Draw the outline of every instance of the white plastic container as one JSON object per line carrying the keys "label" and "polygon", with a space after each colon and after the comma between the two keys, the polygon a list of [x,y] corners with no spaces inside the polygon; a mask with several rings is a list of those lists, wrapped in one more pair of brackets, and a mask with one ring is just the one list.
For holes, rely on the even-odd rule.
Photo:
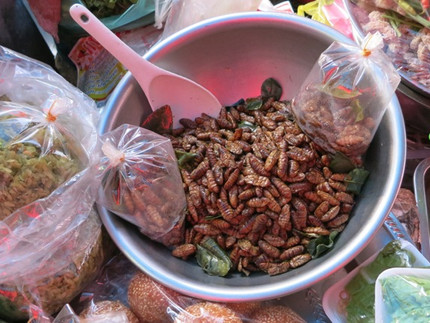
{"label": "white plastic container", "polygon": [[[342,279],[327,289],[324,294],[322,302],[323,308],[326,314],[332,322],[340,323],[347,322],[346,311],[342,308],[342,304],[344,304],[348,296],[348,294],[345,288],[348,283],[356,276],[361,269],[371,263],[378,255],[381,249],[358,266]],[[430,266],[430,262],[425,258],[413,244],[405,240],[401,240],[401,244],[402,248],[411,252],[415,258],[415,262],[413,263],[413,267],[421,267]],[[375,320],[379,323],[383,321]]]}
{"label": "white plastic container", "polygon": [[[389,309],[384,301],[384,297],[385,293],[382,287],[381,281],[390,277],[397,276],[411,276],[425,279],[430,280],[430,268],[391,268],[384,271],[379,275],[375,284],[375,322],[387,323],[392,322],[390,316]],[[427,293],[428,297],[424,297],[426,302],[422,304],[429,308],[430,300],[430,295]],[[422,317],[418,318],[424,322],[428,322],[430,319],[427,314],[427,317]],[[418,322],[411,315],[410,319],[415,322]],[[420,286],[417,286],[416,290],[418,294],[419,292]],[[421,309],[424,311],[424,307]]]}

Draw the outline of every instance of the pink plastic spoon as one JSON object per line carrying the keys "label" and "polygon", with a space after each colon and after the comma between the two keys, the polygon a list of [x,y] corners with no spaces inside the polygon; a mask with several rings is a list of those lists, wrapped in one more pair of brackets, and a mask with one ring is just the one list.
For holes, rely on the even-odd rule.
{"label": "pink plastic spoon", "polygon": [[137,81],[147,97],[153,111],[167,104],[171,107],[174,119],[174,127],[180,126],[179,121],[182,118],[186,118],[193,119],[199,116],[203,112],[214,117],[218,116],[221,106],[221,104],[213,94],[203,87],[191,80],[158,67],[145,59],[124,43],[84,6],[76,4],[70,7],[70,15],[75,21],[128,69]]}

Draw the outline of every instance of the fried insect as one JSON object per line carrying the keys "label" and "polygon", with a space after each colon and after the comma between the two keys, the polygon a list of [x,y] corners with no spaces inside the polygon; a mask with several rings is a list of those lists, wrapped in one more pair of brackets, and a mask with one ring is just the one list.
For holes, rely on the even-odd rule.
{"label": "fried insect", "polygon": [[[306,264],[312,258],[305,247],[314,238],[327,235],[333,230],[340,231],[345,227],[354,204],[354,196],[346,191],[345,174],[332,172],[329,167],[332,157],[320,150],[301,130],[292,118],[287,103],[270,100],[265,102],[259,110],[247,109],[245,103],[222,110],[218,119],[204,114],[193,122],[183,120],[184,129],[173,138],[175,148],[186,150],[196,155],[192,171],[181,170],[182,177],[187,198],[188,211],[184,242],[175,253],[179,258],[186,258],[193,254],[191,246],[210,237],[223,249],[227,251],[235,269],[245,275],[255,271],[263,271],[271,275],[277,275]],[[339,143],[354,144],[353,137],[343,138]],[[358,129],[349,128],[350,134],[354,134]]]}

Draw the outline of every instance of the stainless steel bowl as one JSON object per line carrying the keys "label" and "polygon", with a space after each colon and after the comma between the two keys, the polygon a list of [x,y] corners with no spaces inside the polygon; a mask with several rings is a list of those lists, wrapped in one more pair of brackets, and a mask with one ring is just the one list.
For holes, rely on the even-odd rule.
{"label": "stainless steel bowl", "polygon": [[[389,212],[401,183],[405,163],[406,145],[404,122],[398,101],[394,97],[385,114],[369,150],[365,163],[371,173],[353,212],[351,220],[337,241],[333,250],[301,267],[280,275],[271,277],[265,274],[253,274],[248,278],[236,273],[227,278],[208,276],[194,261],[184,261],[173,257],[167,248],[148,239],[130,224],[102,208],[99,209],[103,222],[111,236],[121,250],[135,265],[161,283],[186,295],[217,301],[238,301],[270,299],[297,292],[329,276],[352,260],[373,238]],[[231,104],[239,99],[259,95],[262,81],[270,76],[279,80],[284,90],[283,99],[292,98],[322,51],[334,41],[352,42],[347,38],[329,27],[309,19],[285,14],[256,12],[235,14],[212,19],[190,26],[153,47],[145,56],[157,65],[195,80],[208,88],[225,104]],[[151,112],[148,102],[132,76],[128,73],[112,94],[105,108],[100,126],[101,134],[124,123],[137,124]]]}

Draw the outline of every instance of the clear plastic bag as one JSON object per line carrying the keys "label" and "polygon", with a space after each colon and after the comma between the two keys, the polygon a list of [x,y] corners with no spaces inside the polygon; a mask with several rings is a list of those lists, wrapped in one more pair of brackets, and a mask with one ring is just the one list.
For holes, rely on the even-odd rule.
{"label": "clear plastic bag", "polygon": [[0,200],[2,212],[0,220],[0,309],[0,317],[10,320],[23,319],[29,316],[38,319],[43,316],[52,314],[73,298],[98,270],[103,258],[101,223],[93,210],[98,184],[94,177],[93,162],[99,155],[96,124],[98,113],[93,101],[68,83],[52,69],[41,63],[9,50],[0,47],[1,94],[0,107]]}
{"label": "clear plastic bag", "polygon": [[391,268],[384,271],[378,276],[375,286],[375,321],[384,323],[393,322],[428,322],[430,315],[430,270],[427,268]]}
{"label": "clear plastic bag", "polygon": [[224,0],[220,1],[212,0],[207,0],[203,1],[199,0],[173,0],[169,1],[156,1],[157,14],[155,22],[156,26],[161,26],[163,19],[166,19],[162,36],[162,39],[167,37],[180,30],[194,23],[196,23],[202,20],[235,12],[250,11],[256,11],[261,3],[261,0],[238,0],[234,1]]}
{"label": "clear plastic bag", "polygon": [[357,165],[362,165],[362,158],[371,142],[388,105],[400,81],[400,76],[382,49],[383,43],[380,33],[367,35],[361,46],[335,42],[322,53],[306,79],[292,103],[292,108],[300,127],[314,142],[327,152],[333,153],[340,152],[347,156]]}
{"label": "clear plastic bag", "polygon": [[186,202],[181,176],[178,168],[174,150],[169,139],[146,129],[135,126],[125,124],[102,136],[102,149],[105,155],[101,161],[99,167],[102,184],[97,203],[101,205],[139,227],[142,233],[153,239],[168,245],[178,244],[181,234],[176,235],[172,229],[180,227],[185,216]]}
{"label": "clear plastic bag", "polygon": [[108,322],[135,323],[137,318],[140,323],[193,322],[264,322],[268,321],[279,322],[305,322],[305,320],[291,308],[285,305],[285,300],[263,301],[253,301],[233,303],[212,302],[184,295],[157,282],[147,275],[139,270],[123,255],[117,255],[106,265],[99,276],[81,295],[78,300],[73,306],[66,305],[52,323],[60,323],[65,322],[72,323],[100,322]]}

